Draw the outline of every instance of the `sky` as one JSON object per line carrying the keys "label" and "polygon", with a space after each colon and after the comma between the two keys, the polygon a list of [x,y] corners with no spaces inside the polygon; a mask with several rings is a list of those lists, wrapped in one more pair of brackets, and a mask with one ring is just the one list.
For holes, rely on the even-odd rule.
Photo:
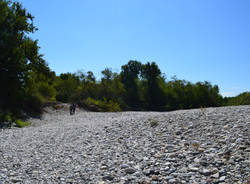
{"label": "sky", "polygon": [[120,72],[122,65],[127,64],[129,60],[136,60],[143,63],[150,62],[156,62],[169,81],[174,76],[194,83],[200,81],[207,81],[214,85],[218,85],[223,96],[234,96],[246,91],[250,91],[250,84],[249,80],[250,68],[250,0],[244,0],[74,0],[70,1],[62,0],[19,0],[26,9],[35,17],[34,24],[39,30],[30,36],[34,39],[39,40],[40,52],[51,68],[57,75],[61,73],[83,71],[92,71],[97,78],[101,78],[101,71],[109,67],[115,72]]}

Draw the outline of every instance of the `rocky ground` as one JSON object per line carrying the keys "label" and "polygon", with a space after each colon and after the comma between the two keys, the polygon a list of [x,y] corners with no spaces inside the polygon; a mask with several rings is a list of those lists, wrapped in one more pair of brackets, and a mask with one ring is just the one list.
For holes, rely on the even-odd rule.
{"label": "rocky ground", "polygon": [[172,183],[190,183],[194,184],[205,183],[218,183],[223,184],[227,183],[238,184],[242,183],[250,184],[250,106],[211,108],[158,113],[160,112],[134,112],[102,113],[86,112],[78,110],[72,117],[67,110],[48,110],[41,119],[31,119],[32,127],[0,130],[0,183],[23,183],[27,184],[46,183],[91,183],[95,184],[118,183],[122,184],[137,183],[145,184]]}

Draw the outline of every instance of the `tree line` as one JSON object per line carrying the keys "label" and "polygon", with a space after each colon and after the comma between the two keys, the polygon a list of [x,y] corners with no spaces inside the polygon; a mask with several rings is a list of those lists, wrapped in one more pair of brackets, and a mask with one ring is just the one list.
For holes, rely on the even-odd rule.
{"label": "tree line", "polygon": [[57,75],[50,68],[39,52],[38,41],[30,38],[29,34],[35,32],[37,29],[33,24],[34,17],[18,2],[14,2],[7,0],[0,0],[0,80],[1,84],[0,97],[0,108],[1,112],[10,112],[15,115],[34,112],[40,113],[44,105],[49,102],[57,101],[69,103],[75,103],[84,108],[95,111],[119,111],[132,110],[155,111],[166,111],[180,109],[184,109],[206,107],[215,107],[225,105],[233,105],[250,104],[249,93],[244,93],[236,97],[230,98],[224,98],[220,95],[218,86],[206,81],[194,83],[174,77],[170,80],[166,79],[158,66],[156,62],[148,62],[144,64],[140,61],[132,60],[122,66],[119,73],[113,71],[109,68],[103,69],[101,79],[97,80],[93,73],[89,71],[85,73],[80,71],[73,73],[64,73]]}
{"label": "tree line", "polygon": [[73,73],[65,73],[58,76],[54,84],[54,87],[57,92],[55,97],[51,97],[59,101],[66,102],[73,102],[82,107],[88,108],[92,110],[109,111],[132,110],[157,111],[166,111],[180,109],[184,109],[204,107],[213,107],[222,105],[223,99],[219,93],[219,89],[217,85],[212,85],[208,82],[198,82],[194,84],[184,80],[180,80],[175,77],[168,81],[166,79],[155,62],[147,62],[145,65],[138,61],[130,60],[127,64],[123,65],[120,73],[112,72],[111,68],[107,68],[102,71],[102,78],[98,82],[91,71],[85,73],[81,72]]}

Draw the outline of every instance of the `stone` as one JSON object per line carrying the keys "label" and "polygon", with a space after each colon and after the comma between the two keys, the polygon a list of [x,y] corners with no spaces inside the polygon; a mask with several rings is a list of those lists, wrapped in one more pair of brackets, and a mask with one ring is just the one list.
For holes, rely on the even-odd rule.
{"label": "stone", "polygon": [[121,167],[121,169],[124,169],[130,167],[126,164],[122,164]]}
{"label": "stone", "polygon": [[182,133],[180,130],[178,131],[176,131],[176,135],[181,135]]}
{"label": "stone", "polygon": [[176,183],[177,182],[175,178],[168,180],[169,183]]}
{"label": "stone", "polygon": [[132,174],[136,172],[137,171],[133,168],[128,168],[124,170],[126,174]]}
{"label": "stone", "polygon": [[220,183],[221,182],[225,181],[226,177],[227,176],[221,176],[219,179]]}
{"label": "stone", "polygon": [[208,169],[203,169],[201,173],[205,176],[207,176],[211,175],[211,171]]}
{"label": "stone", "polygon": [[22,182],[22,179],[17,177],[12,177],[11,176],[10,181],[14,183],[18,183]]}
{"label": "stone", "polygon": [[151,178],[153,181],[160,181],[162,179],[160,177],[156,175],[152,175]]}
{"label": "stone", "polygon": [[212,175],[210,176],[213,178],[219,178],[219,173],[218,172]]}
{"label": "stone", "polygon": [[192,166],[194,165],[189,165],[188,167],[190,171],[194,171],[195,172],[199,171],[199,168],[197,167]]}
{"label": "stone", "polygon": [[194,161],[195,163],[199,163],[200,161],[200,159],[199,158],[195,158]]}
{"label": "stone", "polygon": [[[206,108],[206,117],[200,116],[200,109],[168,112],[130,112],[104,113],[88,112],[81,110],[73,117],[63,111],[44,113],[44,118],[37,120],[36,126],[20,129],[12,129],[0,130],[0,183],[95,183],[99,184],[112,183],[124,184],[135,183],[155,184],[164,183],[218,183],[222,184],[231,183],[240,184],[245,183],[249,172],[249,155],[250,151],[249,134],[250,123],[249,123],[250,106],[241,106],[237,107]],[[158,121],[160,125],[153,129],[146,123],[150,118]],[[192,128],[188,128],[189,122],[190,122]],[[222,128],[227,125],[226,129]]]}
{"label": "stone", "polygon": [[104,165],[100,167],[100,170],[104,170],[108,169],[108,167]]}
{"label": "stone", "polygon": [[105,177],[104,175],[102,179],[105,180],[111,181],[115,178],[111,175],[106,175]]}

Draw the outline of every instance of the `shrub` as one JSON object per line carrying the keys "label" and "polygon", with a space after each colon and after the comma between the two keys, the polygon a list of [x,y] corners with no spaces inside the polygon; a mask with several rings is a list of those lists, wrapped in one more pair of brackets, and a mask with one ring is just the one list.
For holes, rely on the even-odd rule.
{"label": "shrub", "polygon": [[40,82],[38,85],[38,89],[40,94],[45,98],[49,100],[55,100],[56,92],[55,88],[51,85],[47,84],[49,83],[44,82]]}
{"label": "shrub", "polygon": [[1,111],[0,116],[0,122],[9,122],[10,123],[12,121],[11,114],[7,113],[2,113]]}
{"label": "shrub", "polygon": [[152,126],[153,128],[158,126],[159,124],[160,123],[156,120],[149,119],[150,124],[151,128]]}
{"label": "shrub", "polygon": [[24,108],[27,112],[32,113],[40,113],[42,112],[42,108],[45,102],[45,100],[41,95],[37,94],[33,94],[32,96],[27,97],[26,101],[25,102],[25,106]]}
{"label": "shrub", "polygon": [[200,110],[201,114],[204,116],[206,116],[206,108],[202,106],[201,105]]}
{"label": "shrub", "polygon": [[18,119],[16,119],[15,122],[16,126],[20,128],[22,128],[30,125],[30,123],[28,122],[23,121]]}
{"label": "shrub", "polygon": [[105,98],[102,100],[96,100],[92,98],[88,97],[90,98],[87,98],[85,102],[85,106],[91,110],[97,111],[112,112],[116,112],[121,111],[120,106],[118,103],[111,101],[113,100],[108,100]]}

